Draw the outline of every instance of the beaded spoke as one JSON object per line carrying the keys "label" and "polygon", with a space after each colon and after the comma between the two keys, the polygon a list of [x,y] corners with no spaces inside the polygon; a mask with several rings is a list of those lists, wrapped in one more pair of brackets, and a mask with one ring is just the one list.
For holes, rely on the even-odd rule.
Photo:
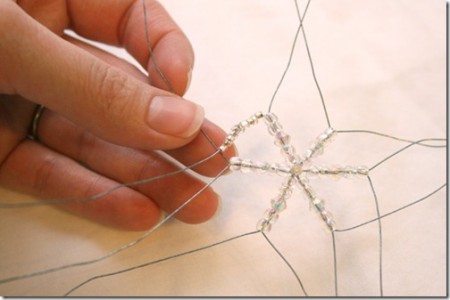
{"label": "beaded spoke", "polygon": [[303,156],[299,156],[291,143],[291,139],[290,135],[283,131],[283,127],[274,113],[269,113],[265,114],[258,112],[248,119],[239,123],[233,127],[225,139],[225,142],[218,148],[222,151],[231,146],[238,136],[248,128],[257,124],[259,120],[263,118],[268,130],[269,134],[274,137],[274,144],[280,148],[281,153],[284,158],[284,163],[274,163],[255,161],[238,157],[232,157],[229,162],[231,171],[267,173],[277,174],[283,176],[288,176],[281,186],[277,196],[271,199],[271,207],[267,209],[263,216],[257,224],[258,230],[268,232],[279,217],[280,212],[286,209],[286,201],[292,194],[292,188],[295,184],[304,192],[309,202],[310,206],[318,215],[329,230],[335,231],[335,223],[332,214],[325,209],[324,200],[318,198],[309,183],[309,179],[318,176],[332,176],[337,178],[355,176],[367,176],[369,171],[368,167],[360,166],[344,166],[322,167],[309,166],[309,162],[314,158],[322,154],[326,145],[332,141],[336,134],[335,130],[331,128],[327,128],[324,132],[320,134],[306,151]]}

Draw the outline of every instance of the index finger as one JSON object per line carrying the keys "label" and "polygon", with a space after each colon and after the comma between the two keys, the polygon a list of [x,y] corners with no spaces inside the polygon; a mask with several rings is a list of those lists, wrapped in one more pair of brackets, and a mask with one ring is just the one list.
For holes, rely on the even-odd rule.
{"label": "index finger", "polygon": [[162,6],[156,0],[145,0],[147,24],[145,24],[142,0],[121,0],[117,1],[103,0],[86,1],[80,0],[72,0],[67,2],[67,8],[70,19],[71,28],[80,35],[93,40],[118,46],[123,46],[142,66],[148,70],[151,84],[157,87],[169,90],[166,84],[152,62],[149,52],[146,37],[147,29],[150,44],[153,50],[154,57],[165,76],[172,86],[175,93],[182,95],[185,91],[189,82],[194,60],[193,50],[186,36]]}

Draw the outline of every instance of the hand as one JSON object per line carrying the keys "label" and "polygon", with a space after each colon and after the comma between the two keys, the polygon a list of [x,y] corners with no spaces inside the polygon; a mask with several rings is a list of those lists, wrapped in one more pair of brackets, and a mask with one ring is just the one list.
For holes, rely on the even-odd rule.
{"label": "hand", "polygon": [[[203,108],[166,91],[166,86],[150,60],[145,37],[142,3],[134,0],[59,1],[0,1],[0,4],[0,102],[0,184],[45,199],[86,198],[113,188],[120,183],[152,177],[174,171],[180,168],[153,150],[161,149],[184,165],[189,165],[210,155],[216,151],[205,136],[199,133],[200,127],[217,146],[222,143],[225,133],[218,127],[204,118]],[[160,218],[160,209],[170,213],[204,186],[203,182],[184,172],[141,186],[121,188],[95,201],[57,205],[69,211],[108,225],[131,230],[145,230],[156,224]],[[178,95],[183,95],[187,87],[194,60],[192,48],[182,32],[157,2],[148,0],[147,7],[149,33],[156,61]],[[218,207],[218,196],[209,188],[175,216],[180,220],[190,223],[200,223],[212,217]],[[149,73],[148,77],[126,62],[99,49],[64,35],[64,29],[70,28],[85,38],[125,47]],[[225,159],[219,155],[193,169],[197,172],[207,176],[214,176],[227,166]],[[37,132],[40,143],[26,138],[37,103],[45,106]],[[224,154],[229,157],[234,154],[235,149],[230,149]]]}

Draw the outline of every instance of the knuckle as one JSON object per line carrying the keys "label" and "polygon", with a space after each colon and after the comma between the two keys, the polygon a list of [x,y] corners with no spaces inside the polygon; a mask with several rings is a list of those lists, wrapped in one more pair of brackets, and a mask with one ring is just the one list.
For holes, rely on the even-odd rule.
{"label": "knuckle", "polygon": [[125,74],[114,68],[99,62],[99,63],[93,65],[91,69],[91,74],[90,78],[94,78],[89,82],[93,82],[93,86],[89,87],[93,89],[93,101],[98,105],[101,112],[102,113],[115,119],[122,116],[127,115],[132,107],[134,95],[136,95],[136,91],[133,89],[133,85],[130,78]]}
{"label": "knuckle", "polygon": [[82,162],[83,163],[89,163],[94,159],[93,156],[94,152],[93,149],[95,149],[98,141],[98,138],[92,134],[86,129],[79,134],[79,135],[76,142],[77,148],[75,155],[78,161]]}

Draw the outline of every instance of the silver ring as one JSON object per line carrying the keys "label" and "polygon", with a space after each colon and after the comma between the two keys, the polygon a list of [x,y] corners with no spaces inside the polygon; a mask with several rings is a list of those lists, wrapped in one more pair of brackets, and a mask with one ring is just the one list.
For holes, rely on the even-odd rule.
{"label": "silver ring", "polygon": [[45,108],[46,107],[42,105],[38,105],[35,110],[34,113],[31,125],[30,131],[28,135],[28,138],[33,140],[35,141],[39,141],[37,134],[38,128],[41,118],[42,115]]}

